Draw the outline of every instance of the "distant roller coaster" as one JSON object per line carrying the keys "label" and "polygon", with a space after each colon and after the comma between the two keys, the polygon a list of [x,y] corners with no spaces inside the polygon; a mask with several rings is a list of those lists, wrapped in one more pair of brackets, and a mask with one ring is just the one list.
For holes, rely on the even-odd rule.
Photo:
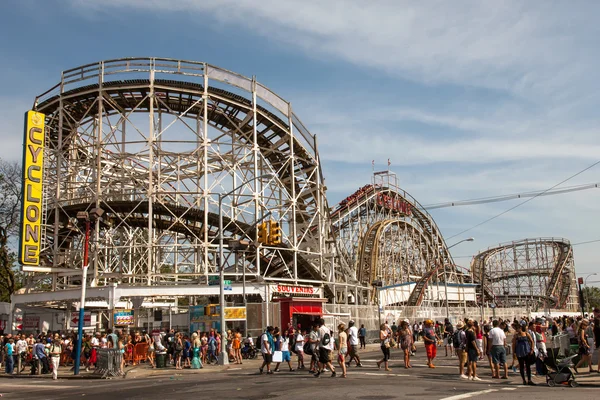
{"label": "distant roller coaster", "polygon": [[[80,288],[84,235],[76,217],[99,207],[105,214],[92,233],[88,287],[123,287],[123,296],[184,296],[210,284],[224,264],[225,278],[235,283],[306,285],[322,288],[322,296],[334,303],[364,305],[383,300],[375,294],[388,291],[387,305],[408,306],[476,303],[462,290],[482,282],[488,301],[507,291],[504,304],[514,304],[526,294],[549,305],[571,304],[563,271],[573,272],[572,260],[558,243],[554,246],[561,268],[555,277],[550,260],[537,275],[527,269],[527,280],[535,279],[540,289],[524,291],[523,277],[519,273],[496,276],[486,269],[499,251],[475,259],[472,276],[458,271],[439,228],[424,207],[398,186],[396,176],[390,171],[375,172],[373,181],[331,209],[328,203],[316,137],[309,132],[292,110],[291,104],[257,81],[206,63],[160,58],[128,58],[97,62],[64,71],[58,84],[36,98],[33,109],[46,115],[44,183],[40,265],[23,269],[31,273],[25,292],[32,293],[50,288],[55,293]],[[281,244],[259,243],[259,222],[268,219],[281,225],[283,235]],[[219,210],[223,216],[226,241],[223,261],[219,256]],[[22,298],[30,302],[52,298],[72,302],[73,294]],[[241,257],[229,243],[242,240],[251,243]],[[96,291],[95,296],[108,298],[107,293]]]}
{"label": "distant roller coaster", "polygon": [[531,238],[518,241],[500,244],[496,247],[490,248],[476,255],[471,264],[471,271],[474,281],[479,284],[479,299],[503,307],[519,307],[543,310],[554,308],[566,309],[576,311],[578,303],[573,253],[572,247],[568,240],[560,238]]}

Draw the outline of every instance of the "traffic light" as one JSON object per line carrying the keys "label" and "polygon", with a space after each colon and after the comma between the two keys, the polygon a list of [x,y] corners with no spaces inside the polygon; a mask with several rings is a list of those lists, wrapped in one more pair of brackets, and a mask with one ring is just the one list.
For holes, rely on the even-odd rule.
{"label": "traffic light", "polygon": [[264,244],[268,244],[269,238],[269,224],[266,222],[262,222],[258,227],[258,242]]}
{"label": "traffic light", "polygon": [[274,245],[281,244],[282,242],[282,237],[281,230],[279,222],[274,221],[270,221],[270,225],[269,244]]}

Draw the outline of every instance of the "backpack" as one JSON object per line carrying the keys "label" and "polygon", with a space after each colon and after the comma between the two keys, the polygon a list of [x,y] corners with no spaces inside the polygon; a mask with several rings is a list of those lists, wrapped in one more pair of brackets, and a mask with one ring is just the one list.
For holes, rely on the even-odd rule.
{"label": "backpack", "polygon": [[331,340],[330,333],[328,332],[326,332],[323,336],[321,340],[321,345],[323,346],[328,346]]}
{"label": "backpack", "polygon": [[311,343],[309,343],[308,341],[304,344],[303,349],[304,353],[311,356],[313,355],[313,351]]}
{"label": "backpack", "polygon": [[455,331],[452,337],[452,344],[455,349],[458,349],[461,345],[460,332],[462,331],[459,329]]}
{"label": "backpack", "polygon": [[288,348],[290,352],[296,353],[296,348],[295,350],[296,344],[296,336],[295,334],[290,337],[289,338],[288,344]]}

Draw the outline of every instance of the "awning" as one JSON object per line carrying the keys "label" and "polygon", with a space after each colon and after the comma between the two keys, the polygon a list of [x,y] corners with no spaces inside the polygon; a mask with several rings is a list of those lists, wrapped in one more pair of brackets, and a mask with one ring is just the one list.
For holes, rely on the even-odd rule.
{"label": "awning", "polygon": [[317,316],[323,316],[323,309],[322,304],[327,301],[327,299],[317,298],[291,298],[289,299],[282,299],[282,304],[289,304],[290,310],[291,315],[297,314]]}

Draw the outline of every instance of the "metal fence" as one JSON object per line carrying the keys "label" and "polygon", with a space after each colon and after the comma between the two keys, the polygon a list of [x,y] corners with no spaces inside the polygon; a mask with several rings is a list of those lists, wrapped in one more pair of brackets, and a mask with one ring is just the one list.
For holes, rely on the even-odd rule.
{"label": "metal fence", "polygon": [[116,377],[125,376],[121,368],[123,355],[119,349],[98,349],[97,354],[97,364],[95,369],[94,374],[101,375],[101,378]]}

